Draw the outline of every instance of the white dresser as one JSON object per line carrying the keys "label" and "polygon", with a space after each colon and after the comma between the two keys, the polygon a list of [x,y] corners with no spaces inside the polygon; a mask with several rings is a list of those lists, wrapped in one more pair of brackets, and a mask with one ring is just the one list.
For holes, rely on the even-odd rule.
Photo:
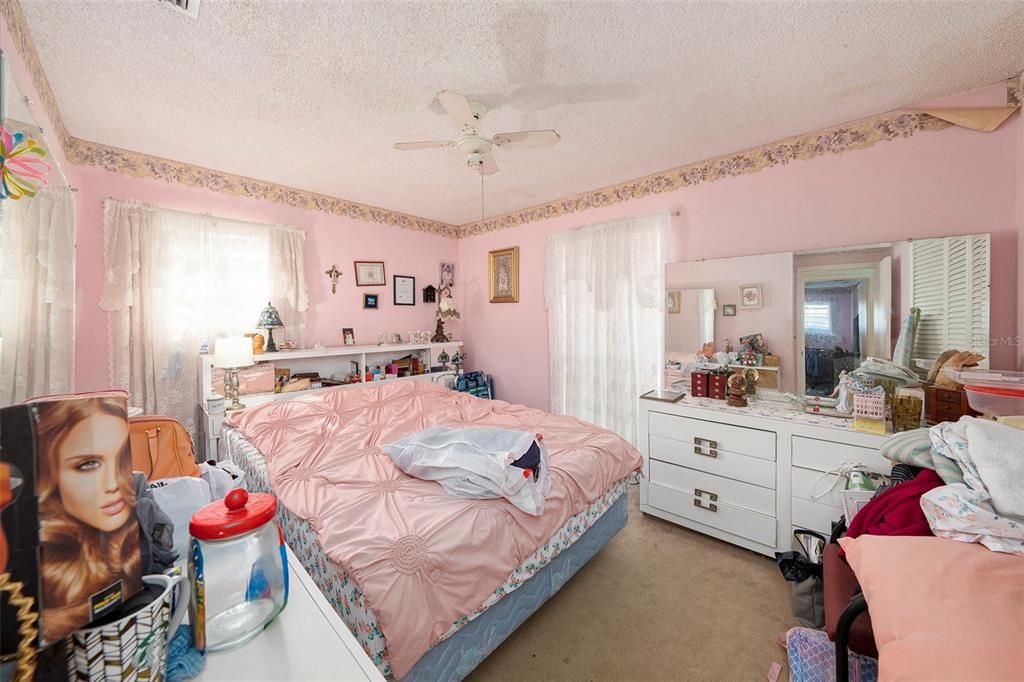
{"label": "white dresser", "polygon": [[842,515],[841,487],[814,501],[812,490],[817,482],[819,492],[827,490],[836,477],[819,478],[845,463],[860,463],[887,475],[891,464],[877,450],[886,437],[855,432],[850,420],[807,414],[786,402],[758,399],[746,408],[730,408],[723,401],[687,396],[676,404],[640,398],[640,446],[646,460],[640,486],[640,511],[767,555],[792,549],[791,535],[793,528],[806,528],[829,535],[831,523]]}

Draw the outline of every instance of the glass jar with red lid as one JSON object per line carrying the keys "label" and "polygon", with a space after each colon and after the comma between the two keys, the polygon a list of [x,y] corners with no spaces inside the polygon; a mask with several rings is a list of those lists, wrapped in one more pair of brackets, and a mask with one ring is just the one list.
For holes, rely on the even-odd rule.
{"label": "glass jar with red lid", "polygon": [[286,553],[282,535],[274,519],[278,502],[273,495],[234,489],[223,499],[204,506],[192,516],[189,527],[192,538],[189,560],[189,576],[193,587],[190,614],[195,645],[198,650],[216,651],[240,645],[258,634],[279,614],[287,602],[288,580]]}

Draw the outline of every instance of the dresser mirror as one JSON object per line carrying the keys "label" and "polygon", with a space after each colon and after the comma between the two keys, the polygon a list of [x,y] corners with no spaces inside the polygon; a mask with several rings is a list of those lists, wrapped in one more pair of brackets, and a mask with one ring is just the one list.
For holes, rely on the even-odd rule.
{"label": "dresser mirror", "polygon": [[794,257],[796,298],[794,312],[797,352],[797,393],[824,397],[832,393],[843,371],[849,372],[855,369],[868,357],[891,359],[890,322],[893,308],[892,283],[893,248],[890,243],[822,252],[801,252]]}
{"label": "dresser mirror", "polygon": [[[674,263],[666,265],[665,364],[661,388],[687,391],[691,371],[706,362],[699,354],[704,343],[713,343],[716,352],[740,350],[743,337],[760,334],[775,366],[758,368],[761,374],[770,373],[775,386],[784,392],[827,396],[832,392],[842,371],[857,368],[868,356],[890,360],[908,312],[914,306],[921,310],[915,345],[910,349],[911,365],[926,370],[945,349],[971,350],[986,356],[1000,349],[990,347],[990,276],[991,242],[988,233],[708,260]],[[744,295],[751,287],[757,292],[752,306]]]}

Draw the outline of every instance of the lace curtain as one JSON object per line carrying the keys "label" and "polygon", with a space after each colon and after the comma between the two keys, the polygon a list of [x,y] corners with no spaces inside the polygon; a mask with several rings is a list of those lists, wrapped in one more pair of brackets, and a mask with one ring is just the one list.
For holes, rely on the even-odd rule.
{"label": "lace curtain", "polygon": [[637,397],[644,391],[657,387],[664,342],[664,275],[670,219],[667,212],[610,222],[548,236],[546,253],[545,294],[549,318],[549,342],[552,412],[569,414],[611,430],[636,443]]}
{"label": "lace curtain", "polygon": [[170,210],[134,202],[106,201],[104,205],[104,241],[106,279],[99,307],[108,312],[109,338],[109,374],[111,386],[129,389],[132,404],[143,407],[147,413],[173,416],[194,432],[200,397],[197,386],[198,354],[202,345],[221,336],[251,332],[264,306],[271,300],[280,313],[286,329],[275,332],[278,339],[292,339],[301,347],[305,342],[308,301],[304,269],[304,232],[294,227],[258,224]]}
{"label": "lace curtain", "polygon": [[74,376],[75,217],[73,196],[64,186],[43,188],[34,198],[0,202],[0,345],[0,406],[12,404],[33,396],[73,391]]}

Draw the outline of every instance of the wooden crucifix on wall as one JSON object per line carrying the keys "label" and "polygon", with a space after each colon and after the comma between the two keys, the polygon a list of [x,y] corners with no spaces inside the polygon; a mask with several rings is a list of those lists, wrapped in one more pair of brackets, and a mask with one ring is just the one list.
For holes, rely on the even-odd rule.
{"label": "wooden crucifix on wall", "polygon": [[337,269],[336,264],[332,264],[331,268],[324,273],[330,278],[331,282],[331,287],[332,295],[336,293],[337,282],[342,273]]}

